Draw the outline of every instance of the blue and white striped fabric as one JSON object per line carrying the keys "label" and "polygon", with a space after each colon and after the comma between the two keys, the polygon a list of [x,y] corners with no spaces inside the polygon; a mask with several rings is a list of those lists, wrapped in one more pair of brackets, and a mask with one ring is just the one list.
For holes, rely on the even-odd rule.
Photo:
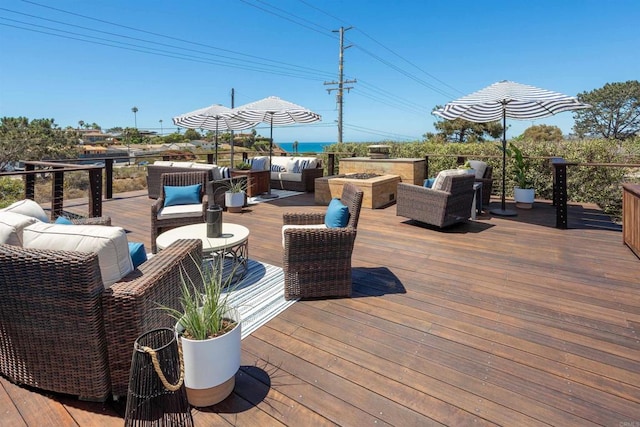
{"label": "blue and white striped fabric", "polygon": [[575,97],[531,86],[509,81],[501,81],[468,95],[448,103],[443,107],[432,113],[448,120],[460,118],[471,122],[484,123],[510,118],[522,120],[529,120],[546,117],[562,112],[579,109],[590,108],[590,105],[582,103]]}
{"label": "blue and white striped fabric", "polygon": [[295,173],[300,173],[303,171],[302,170],[307,168],[310,162],[309,160],[299,160],[296,164],[293,171]]}
{"label": "blue and white striped fabric", "polygon": [[228,304],[237,307],[240,314],[242,325],[241,335],[243,339],[293,304],[297,300],[284,300],[284,276],[282,268],[249,259],[247,272],[244,278],[236,285],[232,285],[230,290],[224,293],[229,293]]}
{"label": "blue and white striped fabric", "polygon": [[222,179],[231,178],[230,168],[228,167],[219,167],[219,169]]}

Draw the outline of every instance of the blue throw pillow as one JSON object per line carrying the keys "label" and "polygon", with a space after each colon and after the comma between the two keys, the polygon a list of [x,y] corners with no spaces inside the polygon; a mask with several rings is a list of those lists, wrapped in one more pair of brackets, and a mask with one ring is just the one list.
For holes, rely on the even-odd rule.
{"label": "blue throw pillow", "polygon": [[184,186],[164,186],[165,199],[164,202],[164,207],[178,205],[196,204],[200,203],[200,193],[202,184],[194,184],[196,185]]}
{"label": "blue throw pillow", "polygon": [[68,218],[63,216],[59,216],[55,221],[54,223],[56,224],[73,225],[73,222]]}
{"label": "blue throw pillow", "polygon": [[432,188],[434,181],[435,183],[435,178],[429,178],[424,180],[424,187],[428,188]]}
{"label": "blue throw pillow", "polygon": [[344,227],[348,224],[350,214],[347,206],[342,203],[338,198],[333,198],[329,204],[327,210],[325,217],[325,225],[329,228],[335,228]]}
{"label": "blue throw pillow", "polygon": [[129,252],[134,268],[136,268],[147,260],[147,256],[145,248],[143,243],[135,242],[128,242]]}

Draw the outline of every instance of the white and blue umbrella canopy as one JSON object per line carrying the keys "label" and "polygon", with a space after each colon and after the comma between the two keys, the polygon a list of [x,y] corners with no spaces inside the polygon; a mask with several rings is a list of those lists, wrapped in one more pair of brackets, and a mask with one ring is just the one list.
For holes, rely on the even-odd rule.
{"label": "white and blue umbrella canopy", "polygon": [[566,111],[589,108],[590,105],[582,103],[575,97],[569,96],[564,94],[510,81],[502,81],[493,84],[483,89],[448,103],[443,107],[432,113],[447,120],[453,120],[459,118],[472,122],[483,123],[509,118],[520,120],[530,120],[547,117]]}
{"label": "white and blue umbrella canopy", "polygon": [[[216,104],[177,116],[172,119],[175,125],[190,129],[201,129],[215,131],[215,162],[218,163],[218,132],[223,131],[244,130],[255,126],[257,122],[249,122],[235,118],[233,110],[219,104]],[[231,144],[231,164],[233,164],[233,144]]]}
{"label": "white and blue umbrella canopy", "polygon": [[562,112],[592,107],[581,102],[577,98],[560,93],[505,80],[491,85],[478,91],[448,103],[443,107],[433,111],[433,114],[448,120],[462,119],[478,123],[485,123],[499,120],[503,121],[503,130],[502,149],[503,153],[501,209],[491,210],[494,214],[507,216],[516,215],[515,211],[506,209],[505,198],[506,150],[506,119],[531,120],[551,116]]}
{"label": "white and blue umbrella canopy", "polygon": [[241,130],[248,129],[255,126],[257,121],[252,122],[241,120],[235,117],[233,109],[217,104],[173,117],[174,124],[178,126],[190,129],[201,129],[215,131],[222,131]]}
{"label": "white and blue umbrella canopy", "polygon": [[253,122],[260,122],[267,123],[271,125],[286,125],[298,123],[313,123],[321,120],[321,116],[306,108],[275,96],[271,96],[266,98],[240,106],[234,109],[234,117],[238,119]]}

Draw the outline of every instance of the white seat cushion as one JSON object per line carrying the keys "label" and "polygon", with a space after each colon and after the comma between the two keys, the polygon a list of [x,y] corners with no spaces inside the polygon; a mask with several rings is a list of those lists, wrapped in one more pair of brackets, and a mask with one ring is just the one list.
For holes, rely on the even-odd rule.
{"label": "white seat cushion", "polygon": [[163,166],[172,166],[173,162],[172,161],[168,161],[158,160],[154,162],[154,165]]}
{"label": "white seat cushion", "polygon": [[36,202],[32,200],[28,199],[24,199],[16,202],[5,208],[0,210],[2,212],[11,212],[33,217],[43,222],[47,223],[49,222],[49,218],[46,213],[40,205]]}
{"label": "white seat cushion", "polygon": [[218,166],[214,164],[200,163],[193,163],[191,167],[193,169],[211,170],[212,169],[217,167]]}
{"label": "white seat cushion", "polygon": [[301,182],[302,180],[302,174],[300,173],[284,172],[271,172],[270,175],[270,179],[272,180],[283,181],[288,181]]}
{"label": "white seat cushion", "polygon": [[282,228],[282,243],[283,249],[285,244],[285,240],[284,236],[285,234],[285,230],[290,229],[326,229],[327,227],[324,223],[323,224],[301,225],[284,225]]}
{"label": "white seat cushion", "polygon": [[23,233],[23,248],[75,251],[97,253],[103,283],[106,289],[134,270],[129,252],[129,248],[125,231],[120,227],[96,225],[71,225],[51,224],[36,222],[24,228]]}
{"label": "white seat cushion", "polygon": [[462,175],[468,174],[467,173],[466,169],[451,169],[447,170],[444,170],[438,173],[433,184],[431,188],[435,190],[443,190],[444,183],[445,177],[449,176]]}
{"label": "white seat cushion", "polygon": [[172,162],[172,167],[190,168],[193,166],[193,162],[183,161]]}
{"label": "white seat cushion", "polygon": [[0,243],[10,244],[16,246],[22,246],[23,242],[23,229],[28,226],[39,221],[33,217],[12,212],[0,212]]}
{"label": "white seat cushion", "polygon": [[185,205],[180,205],[168,206],[164,207],[159,211],[157,215],[158,219],[165,219],[187,217],[197,217],[202,215],[202,204],[189,204]]}

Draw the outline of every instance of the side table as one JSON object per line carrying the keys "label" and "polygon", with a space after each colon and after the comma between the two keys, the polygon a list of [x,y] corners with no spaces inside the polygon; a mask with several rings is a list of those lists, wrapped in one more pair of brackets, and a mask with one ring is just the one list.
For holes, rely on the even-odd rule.
{"label": "side table", "polygon": [[269,190],[270,171],[264,170],[251,170],[231,169],[231,177],[246,176],[247,178],[247,188],[246,192],[248,197],[254,197],[266,192]]}

